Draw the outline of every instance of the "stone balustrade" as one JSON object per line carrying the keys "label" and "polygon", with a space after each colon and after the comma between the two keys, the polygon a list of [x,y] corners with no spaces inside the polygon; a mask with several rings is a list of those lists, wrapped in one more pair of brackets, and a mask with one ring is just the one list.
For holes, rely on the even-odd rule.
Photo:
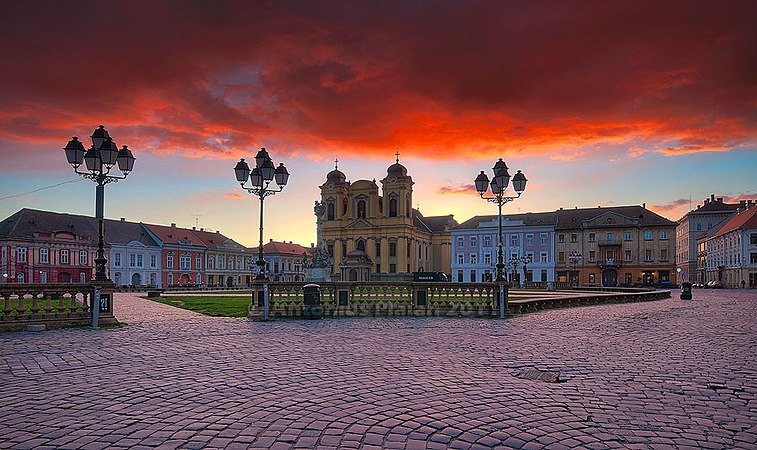
{"label": "stone balustrade", "polygon": [[[65,326],[86,325],[90,323],[92,311],[92,301],[94,297],[94,285],[90,283],[72,284],[68,283],[54,284],[9,284],[0,284],[0,297],[2,297],[2,308],[0,312],[0,331],[17,330],[25,329],[30,325],[45,325],[45,328],[57,328]],[[105,324],[118,323],[112,313],[112,285],[104,285],[101,290],[101,300],[99,312],[99,324]]]}
{"label": "stone balustrade", "polygon": [[[497,299],[498,284],[494,283],[451,283],[407,282],[400,283],[384,282],[320,282],[321,293],[320,298],[323,315],[338,317],[386,315],[439,316],[490,317],[499,316],[499,305]],[[309,283],[299,282],[271,282],[267,284],[269,299],[269,317],[296,317],[301,315],[304,303],[303,286]],[[253,318],[263,317],[264,284],[254,284],[253,295],[258,300],[252,303],[249,316]],[[505,299],[509,287],[505,284]]]}
{"label": "stone balustrade", "polygon": [[[382,316],[405,315],[418,316],[499,317],[498,283],[432,283],[406,282],[402,283],[380,282],[320,282],[320,304],[323,317]],[[657,300],[670,297],[670,292],[663,290],[617,288],[613,289],[589,288],[546,296],[542,295],[508,301],[509,314],[520,314],[546,309],[598,304],[646,301]],[[249,318],[264,318],[264,289],[268,289],[270,318],[303,316],[305,283],[271,282],[253,285],[253,301],[250,308]],[[505,284],[505,300],[510,287]]]}

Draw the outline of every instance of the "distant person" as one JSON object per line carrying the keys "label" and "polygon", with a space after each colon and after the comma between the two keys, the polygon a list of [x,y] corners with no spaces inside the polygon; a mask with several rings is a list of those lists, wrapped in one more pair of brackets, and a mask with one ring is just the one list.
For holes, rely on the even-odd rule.
{"label": "distant person", "polygon": [[744,289],[746,284],[745,280],[742,279],[741,283],[742,287],[742,289]]}

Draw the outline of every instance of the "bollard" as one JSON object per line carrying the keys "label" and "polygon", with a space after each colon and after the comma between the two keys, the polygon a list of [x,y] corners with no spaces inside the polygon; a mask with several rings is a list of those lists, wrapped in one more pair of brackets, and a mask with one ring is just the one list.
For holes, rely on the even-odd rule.
{"label": "bollard", "polygon": [[681,286],[681,290],[680,299],[685,300],[691,300],[692,298],[692,283],[690,282],[683,282]]}
{"label": "bollard", "polygon": [[305,319],[322,319],[322,308],[320,300],[320,286],[316,284],[308,284],[303,287],[303,292],[304,300],[302,317]]}

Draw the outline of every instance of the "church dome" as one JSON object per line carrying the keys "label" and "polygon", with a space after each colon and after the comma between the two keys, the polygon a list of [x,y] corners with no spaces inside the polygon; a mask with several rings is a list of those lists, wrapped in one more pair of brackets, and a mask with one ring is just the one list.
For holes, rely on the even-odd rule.
{"label": "church dome", "polygon": [[346,177],[345,174],[337,169],[335,169],[328,173],[327,178],[327,182],[331,182],[335,184],[342,184],[346,181]]}
{"label": "church dome", "polygon": [[398,163],[398,162],[388,167],[387,171],[387,175],[392,176],[400,177],[404,177],[407,176],[407,170],[402,164]]}

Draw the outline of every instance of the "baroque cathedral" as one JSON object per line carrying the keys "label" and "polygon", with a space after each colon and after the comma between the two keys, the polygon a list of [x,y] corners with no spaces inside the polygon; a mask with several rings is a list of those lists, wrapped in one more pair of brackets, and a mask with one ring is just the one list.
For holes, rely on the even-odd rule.
{"label": "baroque cathedral", "polygon": [[416,209],[412,208],[413,181],[397,155],[396,162],[388,167],[386,175],[381,181],[381,192],[376,181],[360,180],[350,183],[338,168],[338,160],[333,171],[329,172],[325,183],[320,186],[323,215],[322,219],[323,242],[333,261],[333,277],[345,281],[390,281],[411,280],[413,272],[442,272],[449,276],[451,269],[451,229],[457,224],[452,215],[425,217]]}

